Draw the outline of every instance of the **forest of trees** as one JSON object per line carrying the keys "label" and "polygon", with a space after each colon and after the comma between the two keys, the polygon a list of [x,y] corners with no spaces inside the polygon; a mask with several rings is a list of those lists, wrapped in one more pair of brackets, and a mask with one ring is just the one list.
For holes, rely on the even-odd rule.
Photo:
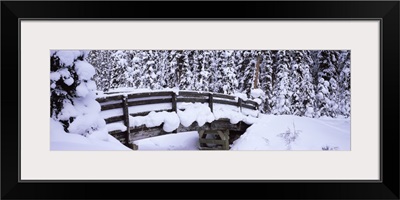
{"label": "forest of trees", "polygon": [[85,60],[95,67],[96,72],[94,78],[98,90],[107,91],[111,89],[122,87],[145,88],[157,90],[167,88],[178,88],[182,90],[208,91],[227,94],[242,93],[247,94],[249,98],[252,89],[259,89],[263,91],[262,99],[261,112],[268,114],[288,114],[311,117],[319,117],[323,116],[336,117],[340,115],[350,117],[350,50],[344,50],[91,50]]}

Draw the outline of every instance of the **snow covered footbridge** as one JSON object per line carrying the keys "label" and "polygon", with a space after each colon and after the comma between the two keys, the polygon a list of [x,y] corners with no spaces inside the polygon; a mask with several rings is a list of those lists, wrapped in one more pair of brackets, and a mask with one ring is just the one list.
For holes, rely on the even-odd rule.
{"label": "snow covered footbridge", "polygon": [[[195,131],[199,131],[200,145],[204,149],[208,148],[201,143],[208,143],[221,144],[223,149],[229,148],[227,142],[230,143],[244,133],[249,126],[253,123],[258,116],[258,103],[254,101],[223,94],[207,92],[183,91],[157,91],[153,92],[133,93],[128,92],[124,93],[109,94],[96,98],[101,106],[101,115],[105,119],[109,133],[130,148],[135,149],[134,141],[151,137],[180,132]],[[208,140],[207,134],[219,135],[219,139],[224,139],[224,142]]]}

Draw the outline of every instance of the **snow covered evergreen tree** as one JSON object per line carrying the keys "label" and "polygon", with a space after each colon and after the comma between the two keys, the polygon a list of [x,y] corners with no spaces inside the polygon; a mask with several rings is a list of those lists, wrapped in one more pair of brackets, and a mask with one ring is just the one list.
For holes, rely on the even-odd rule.
{"label": "snow covered evergreen tree", "polygon": [[182,90],[192,90],[192,87],[194,87],[195,78],[194,65],[193,67],[194,59],[194,51],[182,51],[182,55],[180,56],[178,60],[180,60],[179,70],[180,74],[179,79],[180,80],[179,85],[179,89]]}
{"label": "snow covered evergreen tree", "polygon": [[142,80],[140,79],[142,78],[141,76],[143,69],[141,65],[142,64],[141,59],[141,51],[136,50],[132,50],[128,52],[128,57],[127,64],[128,62],[127,71],[123,74],[125,74],[126,84],[127,87],[138,88],[141,84]]}
{"label": "snow covered evergreen tree", "polygon": [[220,57],[221,61],[220,62],[219,73],[221,76],[218,81],[218,90],[217,92],[225,94],[233,94],[235,90],[238,86],[238,82],[236,78],[235,58],[233,54],[233,51],[221,51]]}
{"label": "snow covered evergreen tree", "polygon": [[177,72],[179,71],[179,64],[177,63],[181,62],[180,57],[182,56],[181,52],[179,52],[175,50],[170,50],[167,58],[168,62],[165,66],[168,68],[165,71],[164,79],[166,80],[166,84],[165,87],[171,88],[175,88],[179,87],[179,80],[180,80],[178,76],[181,73]]}
{"label": "snow covered evergreen tree", "polygon": [[65,132],[70,133],[79,134],[85,136],[96,137],[102,139],[107,139],[108,134],[105,128],[105,122],[100,116],[100,105],[95,99],[96,84],[92,79],[95,73],[95,68],[84,60],[88,52],[84,51],[51,51],[50,56],[51,69],[50,76],[51,110],[50,117],[54,120],[59,122],[63,125]]}
{"label": "snow covered evergreen tree", "polygon": [[238,62],[239,66],[237,75],[238,75],[237,79],[238,79],[239,86],[238,90],[242,93],[246,93],[250,98],[250,92],[254,81],[254,77],[256,65],[255,51],[251,50],[253,51],[242,51],[241,50],[240,55],[242,59]]}
{"label": "snow covered evergreen tree", "polygon": [[261,111],[265,113],[271,113],[271,103],[273,88],[273,78],[272,80],[273,74],[273,70],[272,66],[273,62],[272,57],[272,52],[268,50],[269,51],[262,51],[262,60],[260,64],[260,87],[264,92],[265,93],[262,105],[261,106]]}
{"label": "snow covered evergreen tree", "polygon": [[313,79],[310,66],[312,66],[313,62],[310,56],[310,52],[305,50],[300,51],[296,51],[296,55],[295,62],[296,60],[299,81],[298,83],[297,94],[299,98],[299,102],[300,106],[297,115],[310,117],[314,117],[314,108],[315,88],[313,83]]}
{"label": "snow covered evergreen tree", "polygon": [[322,50],[318,55],[318,61],[319,67],[317,75],[317,79],[318,81],[316,93],[317,93],[316,97],[317,103],[316,107],[317,111],[316,112],[317,116],[325,116],[336,117],[338,110],[338,84],[337,82],[338,78],[338,74],[337,70],[339,65],[338,66],[339,53],[338,51],[330,50]]}
{"label": "snow covered evergreen tree", "polygon": [[203,50],[194,50],[193,53],[193,59],[192,64],[193,72],[193,81],[192,90],[199,91],[204,91],[202,86],[203,82],[201,79],[202,77],[201,73],[202,71]]}
{"label": "snow covered evergreen tree", "polygon": [[89,52],[89,54],[86,59],[92,66],[94,66],[96,72],[94,78],[95,83],[96,81],[97,88],[98,90],[107,91],[110,87],[110,80],[111,76],[110,73],[112,68],[111,63],[111,53],[113,52],[106,50],[93,50]]}
{"label": "snow covered evergreen tree", "polygon": [[161,88],[161,84],[159,82],[160,73],[159,72],[159,63],[158,59],[159,59],[157,51],[151,50],[147,51],[143,51],[142,54],[142,69],[143,67],[142,81],[144,82],[143,87],[144,88],[155,89],[159,89]]}
{"label": "snow covered evergreen tree", "polygon": [[340,62],[342,66],[341,71],[339,77],[339,86],[340,90],[339,94],[339,111],[341,115],[348,117],[350,116],[351,106],[351,91],[350,76],[351,78],[350,69],[350,51],[342,51],[340,55]]}
{"label": "snow covered evergreen tree", "polygon": [[301,78],[301,74],[300,67],[302,56],[301,52],[297,51],[288,51],[287,53],[289,57],[290,62],[289,67],[290,65],[290,72],[289,76],[290,81],[289,88],[291,92],[290,99],[290,112],[294,115],[301,115],[303,108],[303,106],[300,98],[301,98],[302,94],[300,90]]}
{"label": "snow covered evergreen tree", "polygon": [[109,84],[110,88],[113,88],[126,87],[127,84],[125,72],[127,71],[128,63],[128,58],[127,51],[125,50],[115,50],[117,51],[112,51],[112,53],[110,57],[111,63],[111,69],[109,69],[110,75]]}
{"label": "snow covered evergreen tree", "polygon": [[276,78],[273,91],[272,106],[273,108],[271,113],[280,115],[283,114],[292,114],[290,110],[291,104],[291,98],[292,92],[290,86],[290,78],[289,80],[290,68],[289,70],[290,62],[289,64],[290,59],[288,54],[286,50],[282,50],[277,52],[276,57],[276,62],[274,63],[276,66],[276,73],[275,78]]}

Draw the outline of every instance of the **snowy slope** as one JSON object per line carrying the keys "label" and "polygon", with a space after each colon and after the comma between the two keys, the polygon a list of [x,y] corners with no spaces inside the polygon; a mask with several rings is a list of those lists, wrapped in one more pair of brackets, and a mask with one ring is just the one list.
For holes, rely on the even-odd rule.
{"label": "snowy slope", "polygon": [[[319,119],[286,115],[277,116],[271,115],[261,115],[259,121],[253,124],[239,139],[235,141],[230,150],[321,150],[325,149],[330,150],[350,150],[350,119],[339,119],[329,118]],[[288,136],[293,136],[293,141],[285,140],[283,136],[287,133],[290,128]],[[299,134],[295,137],[295,130]]]}

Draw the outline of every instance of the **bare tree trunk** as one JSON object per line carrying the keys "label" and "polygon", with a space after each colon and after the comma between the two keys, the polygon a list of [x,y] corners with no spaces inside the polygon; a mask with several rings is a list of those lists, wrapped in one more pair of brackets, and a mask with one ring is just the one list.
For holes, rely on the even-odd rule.
{"label": "bare tree trunk", "polygon": [[259,77],[260,65],[261,57],[260,53],[257,57],[257,61],[256,65],[255,74],[254,80],[253,89],[258,89],[258,83]]}

